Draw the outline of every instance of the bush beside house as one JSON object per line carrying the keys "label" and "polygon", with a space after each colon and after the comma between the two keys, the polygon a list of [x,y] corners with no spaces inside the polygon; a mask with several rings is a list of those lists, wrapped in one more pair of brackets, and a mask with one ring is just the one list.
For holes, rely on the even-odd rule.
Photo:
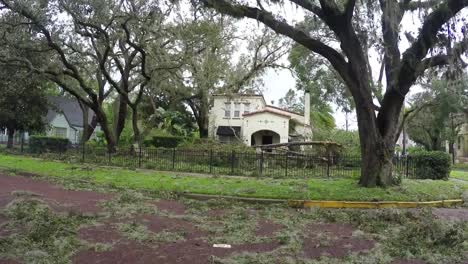
{"label": "bush beside house", "polygon": [[414,162],[415,173],[415,177],[419,179],[423,179],[444,180],[449,178],[451,167],[451,160],[450,155],[445,152],[439,151],[419,151],[411,154],[411,161]]}
{"label": "bush beside house", "polygon": [[70,143],[70,141],[66,138],[53,137],[41,136],[30,136],[29,141],[30,150],[32,153],[53,152],[65,152]]}
{"label": "bush beside house", "polygon": [[179,146],[185,139],[184,137],[172,136],[153,136],[153,137],[144,141],[144,145],[148,147],[150,146],[160,148],[175,148]]}

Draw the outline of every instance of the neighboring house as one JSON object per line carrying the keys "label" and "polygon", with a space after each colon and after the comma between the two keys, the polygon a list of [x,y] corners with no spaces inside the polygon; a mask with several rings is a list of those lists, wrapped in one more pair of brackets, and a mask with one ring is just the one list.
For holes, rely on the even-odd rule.
{"label": "neighboring house", "polygon": [[[468,163],[468,123],[464,123],[461,127],[461,128],[456,139],[454,149],[455,147],[456,158],[459,162],[463,162]],[[467,120],[468,118],[468,113],[467,115]]]}
{"label": "neighboring house", "polygon": [[221,142],[227,143],[236,142],[242,142],[247,145],[252,146],[299,141],[310,140],[312,136],[312,131],[310,121],[310,95],[307,93],[305,97],[305,114],[288,111],[271,105],[267,105],[263,96],[254,94],[214,95],[213,107],[210,109],[209,132],[210,137],[215,138]]}
{"label": "neighboring house", "polygon": [[[64,138],[68,138],[72,144],[76,144],[80,143],[83,131],[83,113],[77,100],[63,97],[48,97],[48,102],[50,105],[49,110],[45,118],[47,127],[46,134],[47,136],[51,136]],[[7,131],[0,131],[0,142],[7,142]],[[94,113],[90,108],[88,114],[88,123],[90,126]],[[19,144],[21,136],[20,133],[16,133],[14,142]],[[98,125],[93,132],[100,131],[100,127]],[[25,140],[28,140],[28,133],[24,133]]]}
{"label": "neighboring house", "polygon": [[[403,130],[400,134],[396,143],[396,147],[397,146],[401,149],[396,151],[398,155],[402,154],[406,154],[408,150],[409,147],[413,147],[416,146],[416,143],[410,139],[404,128]],[[406,153],[402,153],[403,151],[404,148],[406,152]]]}

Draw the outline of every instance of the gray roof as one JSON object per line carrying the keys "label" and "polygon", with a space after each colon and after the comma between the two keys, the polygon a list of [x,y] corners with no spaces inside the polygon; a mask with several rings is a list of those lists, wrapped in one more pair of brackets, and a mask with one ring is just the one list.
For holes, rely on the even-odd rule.
{"label": "gray roof", "polygon": [[[63,97],[48,96],[49,109],[46,118],[47,123],[49,123],[60,113],[64,115],[70,125],[74,127],[83,127],[83,113],[77,100]],[[89,108],[88,115],[88,124],[90,124],[93,117],[95,113]]]}

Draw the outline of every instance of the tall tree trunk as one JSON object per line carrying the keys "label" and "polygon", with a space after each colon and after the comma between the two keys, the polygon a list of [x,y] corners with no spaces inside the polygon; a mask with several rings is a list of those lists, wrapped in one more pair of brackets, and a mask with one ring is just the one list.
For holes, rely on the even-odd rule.
{"label": "tall tree trunk", "polygon": [[98,124],[97,118],[95,114],[92,119],[90,124],[89,125],[87,130],[83,130],[83,134],[82,138],[83,142],[85,142],[89,141],[91,137],[94,132],[95,129]]}
{"label": "tall tree trunk", "polygon": [[356,110],[357,114],[360,140],[362,157],[360,186],[371,187],[379,186],[384,187],[392,185],[395,183],[393,176],[393,158],[395,146],[395,137],[397,133],[399,117],[402,105],[402,98],[391,93],[387,93],[383,100],[383,106],[379,111],[378,117],[375,114],[375,109],[373,105],[369,105],[371,101],[364,102],[357,105]]}
{"label": "tall tree trunk", "polygon": [[200,138],[208,138],[209,134],[208,132],[208,128],[204,127],[200,127],[199,130]]}
{"label": "tall tree trunk", "polygon": [[364,111],[357,111],[358,115],[359,131],[362,157],[361,166],[361,177],[359,183],[362,186],[368,187],[383,186],[390,186],[393,182],[392,173],[393,169],[392,158],[393,156],[394,142],[390,142],[386,144],[376,125],[372,120],[373,118],[369,115],[374,115],[373,110],[368,110],[367,113],[359,113]]}
{"label": "tall tree trunk", "polygon": [[198,124],[200,132],[200,138],[208,138],[209,134],[209,108],[210,110],[209,96],[207,92],[203,90],[201,96],[201,104],[199,110]]}
{"label": "tall tree trunk", "polygon": [[141,146],[141,138],[140,131],[138,125],[138,115],[137,108],[136,106],[132,108],[132,125],[134,133],[134,143],[138,144],[138,146]]}
{"label": "tall tree trunk", "polygon": [[81,137],[81,144],[83,144],[87,142],[90,138],[92,134],[97,123],[95,116],[94,115],[91,122],[92,124],[94,121],[94,125],[90,124],[89,121],[89,109],[90,108],[85,105],[79,100],[77,100],[82,111],[83,121],[83,129]]}
{"label": "tall tree trunk", "polygon": [[110,153],[114,153],[116,150],[116,141],[113,133],[111,127],[110,129],[109,123],[105,114],[101,107],[94,109],[95,113],[98,121],[104,134],[104,136],[107,142],[107,146],[108,150]]}
{"label": "tall tree trunk", "polygon": [[126,116],[127,118],[128,108],[127,103],[124,97],[125,96],[120,95],[119,96],[116,100],[115,104],[114,119],[114,129],[115,141],[118,143],[122,132],[125,126]]}
{"label": "tall tree trunk", "polygon": [[370,136],[366,138],[361,139],[361,145],[364,141],[367,147],[367,151],[362,153],[361,172],[361,177],[359,183],[361,186],[370,187],[380,186],[384,187],[394,184],[393,176],[393,165],[392,160],[393,156],[393,152],[386,148],[382,141],[378,140],[377,141],[372,139],[374,137]]}
{"label": "tall tree trunk", "polygon": [[10,128],[8,128],[7,131],[8,138],[7,141],[7,147],[8,149],[12,149],[14,144],[14,138],[15,130]]}
{"label": "tall tree trunk", "polygon": [[200,138],[208,138],[209,134],[209,112],[207,111],[202,107],[200,110],[199,116],[197,119],[197,123],[199,127],[199,130]]}

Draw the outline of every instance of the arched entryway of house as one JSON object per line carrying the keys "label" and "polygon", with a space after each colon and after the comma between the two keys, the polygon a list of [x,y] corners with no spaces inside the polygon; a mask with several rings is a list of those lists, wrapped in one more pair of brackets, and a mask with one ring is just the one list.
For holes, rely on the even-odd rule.
{"label": "arched entryway of house", "polygon": [[280,135],[277,133],[273,131],[269,130],[259,130],[261,131],[254,132],[251,136],[251,146],[266,145],[280,143]]}

